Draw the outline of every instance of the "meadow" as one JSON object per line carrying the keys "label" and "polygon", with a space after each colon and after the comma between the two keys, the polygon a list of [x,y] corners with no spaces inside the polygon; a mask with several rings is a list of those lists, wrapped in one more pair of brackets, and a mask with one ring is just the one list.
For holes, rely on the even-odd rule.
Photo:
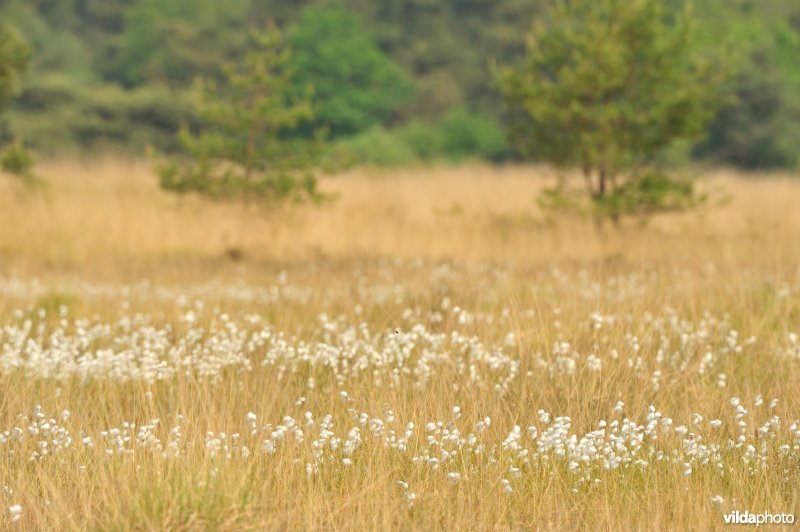
{"label": "meadow", "polygon": [[729,511],[800,515],[800,292],[800,180],[790,175],[705,171],[702,185],[712,200],[699,210],[604,226],[582,219],[553,219],[536,208],[536,195],[555,176],[552,169],[535,166],[471,166],[389,170],[358,169],[320,182],[337,200],[318,206],[304,205],[275,208],[212,202],[162,193],[147,163],[107,159],[43,163],[36,169],[46,185],[31,191],[0,175],[0,528],[15,530],[200,530],[307,530],[722,529]]}

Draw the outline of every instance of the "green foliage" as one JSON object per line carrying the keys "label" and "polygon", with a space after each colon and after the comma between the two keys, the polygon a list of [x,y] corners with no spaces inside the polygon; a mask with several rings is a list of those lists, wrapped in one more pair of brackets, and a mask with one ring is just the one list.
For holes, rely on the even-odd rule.
{"label": "green foliage", "polygon": [[409,147],[421,161],[445,160],[451,162],[458,162],[473,158],[479,158],[491,161],[499,161],[509,157],[509,148],[505,133],[500,123],[482,114],[474,112],[463,106],[456,106],[446,112],[437,123],[431,124],[416,120],[396,129],[397,138]]}
{"label": "green foliage", "polygon": [[608,194],[593,198],[596,211],[615,220],[626,215],[645,215],[658,212],[679,211],[704,203],[707,197],[696,194],[694,183],[688,179],[677,179],[660,172],[651,171],[634,177]]}
{"label": "green foliage", "polygon": [[691,179],[674,177],[658,171],[650,171],[638,174],[628,180],[622,185],[603,195],[588,195],[575,190],[567,190],[563,185],[545,189],[538,199],[539,207],[546,211],[557,214],[567,213],[592,216],[598,218],[609,218],[617,223],[622,217],[633,216],[645,217],[655,213],[684,210],[704,204],[707,200],[706,194],[697,194],[694,183]]}
{"label": "green foliage", "polygon": [[479,114],[472,112],[466,107],[460,106],[452,109],[445,114],[439,126],[442,142],[442,151],[446,158],[455,161],[471,157],[479,157],[492,161],[498,161],[506,157],[509,151],[506,135],[499,123]]}
{"label": "green foliage", "polygon": [[33,181],[34,177],[32,171],[34,161],[30,153],[21,142],[17,141],[8,146],[0,159],[0,168],[6,172],[23,178],[27,181]]}
{"label": "green foliage", "polygon": [[235,59],[245,46],[246,34],[242,29],[247,23],[247,10],[250,3],[246,0],[231,0],[223,2],[212,0],[142,0],[132,3],[124,12],[122,33],[112,39],[109,64],[107,76],[127,86],[133,86],[148,82],[160,82],[175,87],[188,87],[197,76],[211,76],[218,72],[219,66]]}
{"label": "green foliage", "polygon": [[392,167],[410,165],[418,163],[420,159],[414,149],[405,143],[397,132],[390,132],[380,126],[373,126],[372,128],[337,142],[329,156],[345,161],[349,164],[363,164]]}
{"label": "green foliage", "polygon": [[377,47],[357,15],[339,8],[307,8],[302,13],[299,21],[288,33],[289,43],[293,51],[292,64],[295,70],[295,89],[300,95],[312,85],[319,105],[316,123],[327,128],[333,136],[353,134],[390,119],[396,111],[413,93],[413,86],[403,71]]}
{"label": "green foliage", "polygon": [[611,212],[623,211],[628,200],[646,200],[650,197],[639,193],[643,168],[677,140],[699,137],[722,103],[720,88],[728,73],[718,57],[693,54],[691,15],[689,9],[674,9],[664,0],[576,0],[556,2],[546,24],[539,25],[530,40],[526,57],[520,68],[501,72],[500,83],[509,108],[511,141],[523,156],[546,160],[557,165],[582,168],[591,195],[612,203]]}
{"label": "green foliage", "polygon": [[436,119],[455,106],[468,106],[496,119],[500,114],[498,96],[487,80],[489,60],[494,57],[510,60],[516,57],[524,47],[524,35],[542,9],[551,0],[476,0],[447,2],[426,0],[394,0],[390,2],[376,2],[361,0],[346,0],[342,3],[354,11],[362,14],[378,40],[380,46],[411,75],[417,88],[417,97],[404,110],[403,119],[407,120],[413,117],[429,120]]}
{"label": "green foliage", "polygon": [[26,67],[29,59],[29,49],[14,30],[0,26],[0,111],[3,111],[11,102],[17,91],[19,82],[19,77]]}
{"label": "green foliage", "polygon": [[[29,58],[29,50],[26,44],[13,30],[0,26],[0,112],[4,111],[11,103],[18,92],[19,78],[27,66]],[[8,173],[22,177],[29,181],[33,180],[32,168],[33,164],[33,158],[20,141],[16,141],[0,153],[0,169]],[[6,124],[3,129],[8,129]]]}
{"label": "green foliage", "polygon": [[[44,72],[60,71],[63,76],[78,80],[89,80],[96,77],[92,70],[92,51],[84,41],[70,29],[63,27],[54,27],[51,21],[57,20],[56,16],[67,2],[61,2],[57,5],[47,6],[48,10],[38,11],[33,2],[26,0],[12,0],[0,10],[0,16],[22,36],[29,50],[30,59],[28,68],[32,79]],[[65,20],[71,16],[64,15]]]}
{"label": "green foliage", "polygon": [[410,151],[413,156],[413,160],[417,160],[425,162],[430,162],[443,157],[444,151],[442,133],[442,128],[437,124],[431,124],[418,119],[415,119],[395,129],[393,137],[395,142],[403,145]]}
{"label": "green foliage", "polygon": [[213,198],[230,198],[270,200],[319,198],[313,171],[319,165],[320,147],[320,132],[314,132],[312,139],[300,138],[291,133],[315,117],[309,96],[299,99],[292,95],[292,74],[289,68],[290,53],[276,27],[263,34],[251,33],[251,46],[242,63],[225,66],[219,81],[207,80],[201,83],[200,116],[203,129],[196,134],[185,128],[178,137],[187,156],[172,161],[160,169],[161,183],[165,189],[181,192],[194,191]]}
{"label": "green foliage", "polygon": [[[15,76],[10,94],[0,73],[0,107],[7,106],[0,123],[0,144],[20,136],[38,152],[102,148],[141,153],[150,145],[171,153],[177,146],[176,132],[180,123],[197,132],[199,118],[186,95],[198,77],[220,82],[221,67],[239,62],[247,47],[247,34],[242,28],[275,20],[287,33],[294,49],[295,95],[302,98],[308,86],[314,86],[318,118],[298,132],[310,137],[317,126],[325,125],[338,144],[379,139],[378,145],[400,143],[422,161],[479,157],[495,160],[510,156],[493,126],[503,118],[504,98],[488,80],[490,62],[512,65],[526,57],[525,37],[534,22],[582,42],[591,40],[604,30],[600,14],[586,36],[574,31],[575,24],[554,28],[559,21],[545,13],[554,0],[459,0],[446,3],[428,0],[369,1],[365,0],[229,0],[0,0],[0,21],[25,41],[32,52],[26,77]],[[798,168],[800,149],[800,6],[796,0],[694,0],[696,11],[685,18],[678,8],[683,0],[615,1],[621,13],[652,2],[664,6],[663,26],[675,30],[655,40],[664,46],[683,39],[684,18],[691,20],[687,49],[679,62],[690,70],[698,56],[713,56],[719,42],[726,41],[736,53],[735,72],[724,90],[735,96],[710,125],[680,140],[687,155],[751,168],[766,167]],[[604,71],[596,92],[589,71],[577,70],[571,86],[586,82],[586,97],[604,93],[625,62],[619,30],[586,56],[599,59]],[[674,100],[694,88],[666,68],[660,86],[637,81],[631,89],[643,99],[655,87],[658,96],[675,89]],[[606,9],[613,1],[555,0],[573,19]],[[610,105],[585,126],[586,135],[605,136],[596,129],[600,120],[607,124],[620,106]],[[516,144],[518,154],[539,160],[545,158],[540,143]],[[463,128],[446,138],[443,130],[459,108],[474,118],[461,117]],[[627,32],[625,39],[645,38],[653,26],[646,23]],[[699,115],[689,106],[682,114],[690,121],[704,122],[705,106]],[[632,127],[630,136],[649,143],[660,134],[655,126],[651,135],[639,136]],[[643,64],[658,58],[637,48],[636,58]],[[636,112],[643,130],[649,128],[646,114]],[[592,101],[581,103],[591,115]],[[513,117],[529,119],[521,109]],[[21,94],[9,107],[11,93]],[[556,131],[552,145],[562,145]],[[550,49],[551,57],[558,58],[558,50]],[[554,113],[571,111],[555,106]],[[606,29],[620,30],[621,23]],[[645,74],[660,70],[654,65]]]}
{"label": "green foliage", "polygon": [[747,67],[740,72],[732,88],[735,99],[734,103],[724,108],[709,129],[708,139],[696,148],[696,154],[702,157],[708,157],[733,165],[746,168],[787,168],[796,167],[800,158],[800,135],[797,131],[797,125],[800,120],[800,98],[792,98],[780,88],[780,82],[773,72],[765,71],[765,63],[760,63],[756,68]]}
{"label": "green foliage", "polygon": [[497,122],[463,107],[457,107],[447,112],[438,122],[429,123],[418,120],[413,120],[390,131],[377,125],[361,133],[338,142],[334,154],[356,164],[363,163],[381,166],[399,166],[438,161],[459,162],[472,158],[498,161],[508,156],[509,150],[501,125]]}
{"label": "green foliage", "polygon": [[710,127],[707,139],[696,147],[695,155],[746,168],[797,168],[800,164],[800,73],[797,60],[800,55],[800,6],[794,10],[796,22],[795,27],[790,24],[792,16],[785,16],[773,21],[760,17],[743,18],[731,22],[717,32],[734,32],[738,52],[735,76],[729,82],[728,91],[734,95],[734,100],[724,107]]}
{"label": "green foliage", "polygon": [[122,147],[142,153],[150,146],[155,146],[164,151],[176,151],[179,147],[175,137],[183,124],[197,127],[198,117],[189,97],[183,92],[172,90],[162,86],[150,86],[132,89],[125,89],[111,85],[86,85],[69,78],[52,74],[39,76],[27,83],[16,101],[15,108],[8,113],[8,121],[12,130],[41,152],[49,153],[70,150]]}

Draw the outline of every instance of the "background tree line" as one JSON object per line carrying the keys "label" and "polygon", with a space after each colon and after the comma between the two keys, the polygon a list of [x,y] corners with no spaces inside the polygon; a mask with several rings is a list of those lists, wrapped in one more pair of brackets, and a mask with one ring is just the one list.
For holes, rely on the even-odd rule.
{"label": "background tree line", "polygon": [[[296,136],[326,130],[328,149],[362,163],[403,164],[437,159],[456,160],[473,157],[499,161],[516,156],[504,132],[504,105],[490,66],[517,64],[525,52],[526,38],[535,22],[541,20],[552,2],[545,0],[423,0],[370,1],[208,0],[0,0],[0,22],[18,33],[30,49],[29,64],[10,109],[0,117],[0,145],[20,138],[40,152],[113,149],[142,154],[149,146],[168,151],[180,149],[178,131],[197,127],[202,119],[197,103],[196,80],[220,77],[221,66],[237,62],[249,49],[248,29],[275,22],[283,32],[291,52],[292,91],[299,97],[311,89],[317,106],[312,123],[299,124]],[[729,42],[734,72],[725,90],[733,97],[708,127],[705,135],[671,156],[699,158],[749,168],[797,168],[800,151],[800,6],[793,0],[749,1],[727,0],[696,0],[693,16],[701,36],[692,44],[700,49]]]}

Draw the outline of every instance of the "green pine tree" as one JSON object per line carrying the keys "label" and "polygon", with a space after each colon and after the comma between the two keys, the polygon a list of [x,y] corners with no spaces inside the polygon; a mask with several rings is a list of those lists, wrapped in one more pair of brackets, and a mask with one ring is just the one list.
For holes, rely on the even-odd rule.
{"label": "green pine tree", "polygon": [[546,21],[537,26],[530,38],[524,63],[518,68],[500,72],[500,85],[508,107],[511,140],[522,156],[582,169],[588,192],[596,205],[616,217],[626,213],[681,207],[691,200],[692,188],[684,183],[675,183],[662,172],[654,171],[653,164],[659,154],[681,139],[693,139],[702,133],[723,102],[719,89],[728,72],[718,57],[699,56],[692,50],[693,27],[690,7],[676,8],[675,3],[664,0],[558,0]]}
{"label": "green pine tree", "polygon": [[252,47],[242,62],[224,69],[219,80],[205,80],[200,85],[200,114],[204,127],[198,134],[183,129],[179,139],[186,155],[172,161],[159,170],[162,188],[179,192],[197,192],[213,198],[232,198],[266,200],[300,199],[319,198],[314,172],[319,162],[322,132],[317,130],[311,138],[292,134],[297,127],[314,119],[314,109],[310,97],[297,98],[293,96],[292,72],[289,68],[290,52],[283,44],[281,35],[274,26],[265,33],[252,33]]}

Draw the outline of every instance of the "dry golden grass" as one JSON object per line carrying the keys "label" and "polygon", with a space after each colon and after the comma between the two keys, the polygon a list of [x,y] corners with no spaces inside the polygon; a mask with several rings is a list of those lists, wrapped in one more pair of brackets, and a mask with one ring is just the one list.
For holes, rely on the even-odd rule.
{"label": "dry golden grass", "polygon": [[[57,162],[39,167],[47,187],[33,193],[0,176],[0,327],[30,318],[48,334],[59,326],[55,315],[63,305],[74,318],[95,316],[103,324],[138,312],[152,316],[154,326],[171,326],[177,339],[191,327],[179,319],[197,298],[208,304],[197,313],[206,338],[226,312],[244,329],[244,313],[259,313],[273,328],[312,342],[323,341],[321,313],[356,327],[363,322],[375,336],[425,322],[429,331],[473,337],[489,350],[512,332],[516,340],[503,351],[519,364],[518,375],[500,395],[494,385],[502,371],[475,362],[484,381],[471,381],[448,350],[425,386],[413,387],[407,374],[393,387],[379,369],[335,379],[329,366],[301,365],[296,372],[261,367],[261,350],[251,351],[253,370],[221,369],[217,380],[186,373],[153,382],[77,377],[49,378],[10,363],[21,349],[0,333],[0,433],[28,425],[20,419],[40,403],[47,419],[68,408],[70,417],[58,422],[73,438],[70,449],[30,461],[37,439],[0,443],[0,485],[14,490],[0,505],[0,526],[27,529],[481,529],[720,529],[727,510],[800,514],[800,452],[778,453],[778,445],[796,445],[788,426],[800,417],[800,359],[788,356],[787,334],[800,330],[800,180],[787,175],[744,176],[728,172],[710,172],[703,185],[714,192],[711,205],[697,212],[656,217],[648,223],[599,228],[586,220],[549,221],[536,207],[536,195],[552,176],[548,169],[533,167],[473,167],[386,171],[357,170],[322,182],[323,189],[338,194],[338,200],[320,207],[296,206],[270,211],[162,194],[146,164],[109,160],[91,163]],[[604,419],[627,416],[643,425],[650,404],[682,425],[698,412],[705,418],[697,429],[703,444],[737,438],[731,397],[746,405],[747,442],[768,444],[769,467],[750,472],[738,451],[721,455],[725,476],[699,464],[685,477],[681,463],[651,462],[646,470],[632,467],[593,473],[600,484],[579,486],[558,458],[521,467],[521,478],[511,478],[507,465],[517,460],[499,446],[514,425],[543,427],[536,410],[569,417],[578,439]],[[465,437],[484,416],[492,417],[485,441],[497,448],[498,466],[460,451],[454,460],[438,471],[387,448],[366,429],[351,466],[326,461],[316,475],[305,474],[314,428],[303,443],[270,456],[257,451],[260,439],[248,433],[247,412],[275,425],[287,414],[301,421],[307,409],[318,420],[331,413],[335,435],[344,439],[353,423],[347,408],[385,417],[387,404],[396,416],[399,433],[408,420],[417,423],[409,453],[426,448],[424,424],[431,421],[453,422]],[[100,433],[128,421],[140,425],[158,417],[157,435],[165,446],[177,414],[184,416],[180,459],[130,444],[131,454],[105,454]],[[251,456],[209,457],[206,432],[242,433]],[[563,372],[557,342],[569,342],[579,369]],[[773,438],[759,438],[755,431],[774,413],[783,423]],[[667,452],[686,452],[672,431],[659,442]],[[757,394],[780,400],[773,411],[753,403]],[[276,299],[240,296],[276,286]],[[699,373],[706,349],[714,354],[713,371]],[[649,314],[675,324],[659,332],[645,316]],[[599,372],[583,369],[589,353],[603,361]],[[417,498],[411,507],[397,481],[406,481]],[[617,319],[592,330],[593,313]],[[659,333],[670,341],[664,361],[658,353]],[[13,524],[7,507],[20,503],[23,515]],[[728,346],[730,330],[737,330],[741,353]],[[81,448],[81,430],[94,439],[95,449]],[[442,311],[443,322],[427,323],[426,315]],[[717,432],[706,425],[715,417],[725,423]],[[473,316],[460,323],[455,304]],[[513,493],[503,493],[501,479],[511,479]],[[449,483],[446,472],[460,472],[461,482]],[[725,498],[721,509],[709,501],[716,494]],[[612,411],[619,399],[625,403],[623,416]],[[149,288],[125,289],[145,278]],[[632,352],[632,335],[643,347]],[[105,348],[100,339],[86,351]],[[651,385],[657,370],[662,386]],[[237,295],[223,290],[238,285]]]}
{"label": "dry golden grass", "polygon": [[[219,269],[240,273],[241,265],[231,268],[220,264],[230,252],[243,254],[244,266],[265,263],[296,263],[311,259],[339,260],[360,257],[414,257],[542,263],[569,261],[596,261],[618,256],[635,262],[663,259],[668,248],[670,260],[774,260],[776,264],[789,264],[800,248],[800,240],[790,237],[800,224],[800,212],[795,208],[799,187],[789,176],[741,176],[720,172],[709,175],[706,186],[716,192],[712,205],[697,213],[657,218],[643,230],[634,224],[621,230],[596,231],[589,222],[550,224],[536,209],[536,195],[552,176],[551,170],[533,167],[492,168],[488,167],[437,168],[408,171],[359,171],[322,181],[324,190],[339,194],[339,200],[319,208],[309,206],[266,212],[255,207],[210,203],[189,197],[177,197],[160,192],[147,164],[109,160],[97,163],[53,163],[39,169],[48,182],[44,191],[33,194],[23,191],[9,178],[0,181],[0,254],[5,274],[73,273],[135,279],[172,270],[177,276],[196,271],[202,276]],[[726,198],[727,206],[715,205]]]}

